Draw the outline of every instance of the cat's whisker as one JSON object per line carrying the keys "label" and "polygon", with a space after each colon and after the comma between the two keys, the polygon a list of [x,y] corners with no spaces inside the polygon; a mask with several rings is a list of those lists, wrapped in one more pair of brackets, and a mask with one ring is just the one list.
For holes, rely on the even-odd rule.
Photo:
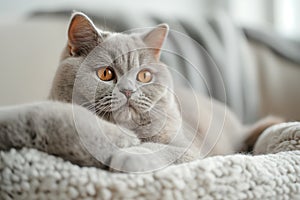
{"label": "cat's whisker", "polygon": [[98,101],[94,103],[92,102],[85,102],[80,105],[82,106],[89,110],[95,114],[97,114],[99,110],[104,110],[101,107],[105,106],[106,108],[106,104],[111,102],[109,101],[111,101],[110,96],[105,96],[105,97]]}
{"label": "cat's whisker", "polygon": [[79,105],[85,107],[88,105],[89,106],[94,103],[88,101],[86,102],[84,102]]}
{"label": "cat's whisker", "polygon": [[111,101],[111,107],[112,111],[115,111],[121,108],[124,104],[121,104],[121,100],[117,99],[113,101]]}
{"label": "cat's whisker", "polygon": [[151,105],[143,104],[139,103],[135,103],[137,104],[134,104],[134,106],[136,109],[140,109],[142,111],[140,112],[145,112],[150,109]]}
{"label": "cat's whisker", "polygon": [[94,113],[93,111],[95,106],[95,104],[90,102],[86,102],[79,105],[89,110]]}
{"label": "cat's whisker", "polygon": [[99,102],[98,103],[96,107],[99,112],[105,112],[103,111],[111,112],[115,110],[119,109],[119,107],[115,108],[114,109],[115,105],[119,105],[120,102],[121,101],[116,98],[110,98],[108,101],[108,98],[107,98],[105,103]]}
{"label": "cat's whisker", "polygon": [[108,99],[114,99],[117,97],[110,95],[106,96],[103,96],[96,100],[98,101],[96,102],[101,101],[106,101]]}
{"label": "cat's whisker", "polygon": [[106,109],[104,110],[99,110],[95,113],[101,118],[102,118],[106,115],[109,115],[105,117],[108,117],[110,119],[111,118],[111,114],[112,114],[110,109]]}
{"label": "cat's whisker", "polygon": [[91,105],[85,106],[83,106],[89,110],[91,110],[95,109],[95,108],[97,104],[93,103],[89,104]]}
{"label": "cat's whisker", "polygon": [[139,96],[139,99],[143,101],[145,101],[149,103],[153,102],[147,97],[145,96]]}

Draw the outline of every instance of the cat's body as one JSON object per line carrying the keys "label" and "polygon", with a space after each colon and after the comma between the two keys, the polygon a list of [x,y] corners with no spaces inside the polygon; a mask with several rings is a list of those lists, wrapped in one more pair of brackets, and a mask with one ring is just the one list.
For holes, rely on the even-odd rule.
{"label": "cat's body", "polygon": [[[26,110],[10,109],[10,116],[20,116],[26,119],[21,121],[18,117],[0,122],[0,141],[14,141],[14,134],[19,135],[18,141],[0,145],[1,149],[25,146],[37,148],[44,151],[61,156],[76,163],[86,165],[95,165],[97,159],[114,170],[129,171],[147,171],[157,169],[172,163],[180,163],[190,161],[207,155],[226,154],[237,152],[243,147],[245,139],[252,134],[258,137],[257,129],[261,131],[279,121],[270,120],[251,129],[244,126],[237,119],[224,105],[181,88],[174,91],[172,78],[167,66],[159,60],[160,49],[167,34],[168,29],[167,25],[161,25],[144,33],[125,34],[104,32],[97,29],[89,19],[82,13],[75,13],[71,21],[68,34],[68,44],[63,52],[60,64],[53,82],[53,86],[50,93],[50,99],[67,103],[47,103],[36,105],[28,105]],[[19,133],[23,126],[33,130],[25,134],[42,134],[30,139]],[[36,138],[48,138],[45,146],[31,145]],[[52,131],[56,136],[54,140],[48,139],[52,136],[47,134],[46,126],[51,129],[51,125],[55,127]],[[40,123],[35,123],[29,127],[27,117],[41,119]],[[81,105],[97,115],[92,114],[76,105]],[[40,110],[44,112],[31,113],[31,109]],[[73,148],[83,153],[73,153]],[[86,155],[86,162],[79,163]],[[73,110],[68,104],[76,104]],[[55,123],[56,119],[61,119],[60,123]],[[47,148],[53,144],[57,148]],[[75,136],[70,140],[73,131]],[[63,123],[64,117],[68,123]],[[67,126],[71,131],[65,131]],[[84,149],[77,146],[83,145]]]}

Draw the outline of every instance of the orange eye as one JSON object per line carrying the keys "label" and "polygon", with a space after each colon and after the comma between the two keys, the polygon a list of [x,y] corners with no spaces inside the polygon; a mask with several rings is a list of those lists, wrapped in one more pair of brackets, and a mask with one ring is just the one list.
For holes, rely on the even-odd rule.
{"label": "orange eye", "polygon": [[152,79],[152,73],[148,70],[144,70],[146,69],[142,70],[138,73],[137,78],[137,80],[143,83],[147,83],[151,81]]}
{"label": "orange eye", "polygon": [[112,69],[109,67],[102,67],[98,69],[97,72],[97,76],[103,81],[109,81],[114,79],[115,78],[115,74],[113,70],[114,69]]}

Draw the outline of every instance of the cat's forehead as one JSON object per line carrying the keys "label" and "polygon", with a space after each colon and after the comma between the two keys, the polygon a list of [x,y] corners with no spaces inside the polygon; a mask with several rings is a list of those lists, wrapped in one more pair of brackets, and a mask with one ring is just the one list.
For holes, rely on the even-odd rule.
{"label": "cat's forehead", "polygon": [[142,41],[138,36],[134,35],[130,35],[119,33],[112,33],[106,37],[103,42],[98,45],[110,53],[126,54],[126,53],[137,50],[143,48],[145,48],[145,46]]}
{"label": "cat's forehead", "polygon": [[123,69],[120,71],[126,71],[136,67],[140,66],[144,60],[149,60],[149,55],[146,51],[146,46],[138,36],[134,35],[129,35],[117,33],[112,33],[105,38],[104,41],[99,44],[97,48],[97,56],[102,65],[113,63],[117,67]]}

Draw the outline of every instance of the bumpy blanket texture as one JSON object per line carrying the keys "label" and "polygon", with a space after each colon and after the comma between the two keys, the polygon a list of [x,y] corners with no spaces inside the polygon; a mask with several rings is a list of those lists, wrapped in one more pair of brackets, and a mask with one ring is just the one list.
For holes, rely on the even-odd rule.
{"label": "bumpy blanket texture", "polygon": [[212,157],[180,165],[174,165],[153,173],[141,174],[112,173],[92,167],[79,167],[61,159],[33,149],[25,149],[18,150],[12,149],[8,152],[0,152],[0,199],[152,199],[259,199],[300,199],[300,123],[295,122],[276,125],[266,130],[257,143],[254,151],[260,155],[244,155],[240,154],[225,156]]}

